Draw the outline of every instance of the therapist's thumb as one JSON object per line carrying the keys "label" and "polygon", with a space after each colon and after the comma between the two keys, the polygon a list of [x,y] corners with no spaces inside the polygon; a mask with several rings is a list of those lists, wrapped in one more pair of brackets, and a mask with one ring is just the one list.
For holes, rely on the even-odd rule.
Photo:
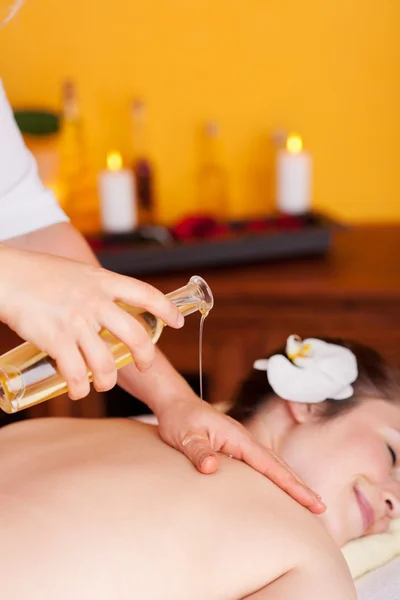
{"label": "therapist's thumb", "polygon": [[207,435],[200,433],[187,434],[181,445],[181,450],[200,472],[204,474],[210,474],[215,472],[218,467],[218,460],[217,455],[213,448]]}

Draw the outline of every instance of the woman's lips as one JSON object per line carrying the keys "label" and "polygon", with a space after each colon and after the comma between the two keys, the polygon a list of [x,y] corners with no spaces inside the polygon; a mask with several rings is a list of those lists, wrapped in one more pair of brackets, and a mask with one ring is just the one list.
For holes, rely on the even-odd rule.
{"label": "woman's lips", "polygon": [[375,515],[373,507],[367,499],[355,485],[354,490],[355,494],[362,518],[363,522],[364,530],[364,534],[374,525],[375,519]]}

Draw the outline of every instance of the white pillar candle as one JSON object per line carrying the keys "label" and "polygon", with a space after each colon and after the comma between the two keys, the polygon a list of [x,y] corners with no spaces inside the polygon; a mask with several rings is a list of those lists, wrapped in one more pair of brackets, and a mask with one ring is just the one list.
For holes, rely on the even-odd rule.
{"label": "white pillar candle", "polygon": [[312,157],[302,149],[302,141],[300,137],[296,135],[290,135],[287,140],[286,148],[279,151],[277,155],[276,174],[276,197],[278,210],[283,213],[295,215],[305,213],[309,211],[311,207],[312,162]]}
{"label": "white pillar candle", "polygon": [[122,158],[120,154],[115,152],[110,152],[107,157],[107,168],[99,174],[98,182],[100,201],[100,208],[102,228],[104,232],[113,234],[124,233],[128,233],[134,230],[138,225],[135,185],[133,173],[131,171],[122,168]]}

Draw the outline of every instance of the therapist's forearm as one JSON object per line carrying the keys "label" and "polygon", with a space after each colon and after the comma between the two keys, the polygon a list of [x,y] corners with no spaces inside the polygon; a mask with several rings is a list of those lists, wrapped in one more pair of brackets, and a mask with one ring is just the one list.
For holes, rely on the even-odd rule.
{"label": "therapist's forearm", "polygon": [[[163,405],[180,398],[190,399],[195,396],[187,382],[181,377],[158,348],[156,348],[155,360],[150,370],[143,374],[138,371],[134,364],[128,365],[119,371],[118,382],[125,390],[140,399],[156,412],[161,409]],[[82,235],[70,223],[61,223],[6,241],[7,245],[17,248],[56,255],[91,264],[99,265],[97,258]]]}
{"label": "therapist's forearm", "polygon": [[60,223],[8,240],[3,244],[20,249],[45,253],[63,257],[82,262],[99,266],[99,262],[84,237],[69,223]]}
{"label": "therapist's forearm", "polygon": [[184,379],[174,368],[162,352],[156,346],[155,358],[152,366],[147,372],[143,373],[139,372],[133,362],[119,371],[118,384],[124,389],[145,403],[154,412],[159,415],[163,408],[171,404],[180,400],[191,400],[200,401],[192,389]]}

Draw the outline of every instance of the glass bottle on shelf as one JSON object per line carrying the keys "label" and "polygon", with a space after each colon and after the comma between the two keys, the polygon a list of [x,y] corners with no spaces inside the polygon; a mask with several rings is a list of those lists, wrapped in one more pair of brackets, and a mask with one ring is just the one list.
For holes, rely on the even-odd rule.
{"label": "glass bottle on shelf", "polygon": [[199,214],[210,216],[219,220],[223,220],[227,219],[228,207],[227,175],[223,163],[222,143],[219,123],[213,120],[207,122],[204,127],[202,132],[200,148],[200,165],[198,182],[199,200]]}
{"label": "glass bottle on shelf", "polygon": [[154,169],[148,154],[147,123],[147,108],[144,102],[139,99],[135,99],[132,103],[131,109],[133,144],[133,160],[132,167],[134,172],[136,185],[139,220],[140,225],[154,224],[155,220],[154,185]]}
{"label": "glass bottle on shelf", "polygon": [[74,83],[68,80],[64,82],[62,89],[62,107],[61,126],[60,141],[61,179],[63,186],[66,199],[78,186],[82,176],[83,166],[83,139],[81,118],[79,112],[76,87]]}
{"label": "glass bottle on shelf", "polygon": [[90,216],[96,204],[96,195],[94,182],[91,178],[87,160],[85,144],[83,123],[80,111],[76,85],[68,79],[62,86],[62,111],[60,137],[60,180],[59,184],[60,192],[60,203],[76,226],[80,229],[80,221],[91,218],[84,214],[91,208]]}

